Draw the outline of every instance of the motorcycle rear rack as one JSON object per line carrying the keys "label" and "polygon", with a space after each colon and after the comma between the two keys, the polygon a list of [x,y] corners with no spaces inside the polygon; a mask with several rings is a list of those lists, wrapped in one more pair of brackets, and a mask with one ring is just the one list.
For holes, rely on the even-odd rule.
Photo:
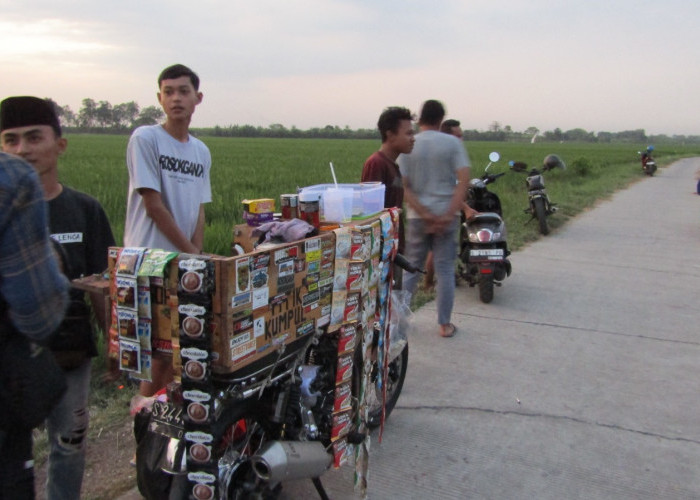
{"label": "motorcycle rear rack", "polygon": [[[258,368],[256,363],[252,364],[250,369],[228,375],[218,374],[213,377],[214,381],[217,385],[222,384],[226,385],[225,392],[234,397],[245,399],[250,397],[257,392],[261,392],[265,387],[280,380],[293,375],[295,371],[303,362],[303,358],[311,342],[319,335],[318,330],[315,335],[310,335],[306,338],[300,339],[288,345],[281,344],[276,353],[272,353],[259,361],[267,361],[262,367]],[[295,346],[296,342],[303,343],[303,349],[296,348],[287,353],[289,346]],[[277,359],[271,362],[269,358],[276,355]]]}

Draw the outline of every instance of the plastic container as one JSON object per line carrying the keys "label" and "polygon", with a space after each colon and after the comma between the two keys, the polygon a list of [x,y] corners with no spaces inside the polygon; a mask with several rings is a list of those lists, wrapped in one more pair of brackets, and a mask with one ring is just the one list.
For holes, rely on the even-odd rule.
{"label": "plastic container", "polygon": [[[363,219],[378,213],[384,209],[384,202],[385,186],[380,182],[369,182],[371,183],[347,184],[338,184],[337,188],[346,189],[351,189],[353,194],[352,199],[352,219]],[[299,193],[318,193],[322,200],[326,191],[337,187],[333,184],[321,184],[300,188]],[[321,207],[321,217],[325,220],[330,220],[325,217],[324,207],[322,202]]]}
{"label": "plastic container", "polygon": [[354,190],[349,188],[336,187],[332,187],[323,191],[321,208],[324,221],[343,222],[350,222],[352,218]]}

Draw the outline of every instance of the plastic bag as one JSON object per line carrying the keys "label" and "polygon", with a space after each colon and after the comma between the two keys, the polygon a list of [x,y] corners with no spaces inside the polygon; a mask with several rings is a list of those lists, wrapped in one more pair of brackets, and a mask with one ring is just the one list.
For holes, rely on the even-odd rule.
{"label": "plastic bag", "polygon": [[414,319],[414,315],[410,308],[411,295],[408,291],[402,290],[393,290],[391,295],[390,332],[390,345],[393,345],[402,340],[408,341],[408,334],[413,326]]}

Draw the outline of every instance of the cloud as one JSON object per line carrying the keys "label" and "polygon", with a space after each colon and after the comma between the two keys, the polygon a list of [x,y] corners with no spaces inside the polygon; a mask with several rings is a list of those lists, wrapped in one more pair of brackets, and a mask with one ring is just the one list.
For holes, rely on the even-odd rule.
{"label": "cloud", "polygon": [[275,1],[127,1],[103,4],[83,0],[0,2],[4,16],[0,24],[0,43],[13,49],[0,53],[0,65],[4,68],[0,94],[29,93],[50,97],[77,110],[85,97],[117,103],[135,100],[142,106],[155,105],[156,77],[162,68],[176,62],[187,64],[201,75],[205,100],[192,123],[197,126],[239,123],[296,125],[301,128],[331,124],[373,128],[378,113],[387,105],[400,104],[416,109],[428,97],[443,98],[449,110],[473,128],[484,129],[495,119],[516,129],[535,125],[542,129],[582,127],[593,130],[644,128],[652,132],[697,133],[696,117],[691,112],[700,102],[690,82],[698,76],[695,62],[700,58],[700,35],[694,26],[700,10],[696,3],[673,0],[661,4],[628,0],[580,2],[545,0],[518,1],[448,0],[437,4],[420,1],[321,0]]}

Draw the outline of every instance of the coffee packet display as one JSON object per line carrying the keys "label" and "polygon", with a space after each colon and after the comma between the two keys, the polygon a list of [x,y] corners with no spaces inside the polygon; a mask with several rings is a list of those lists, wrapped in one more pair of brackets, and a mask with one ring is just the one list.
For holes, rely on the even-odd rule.
{"label": "coffee packet display", "polygon": [[210,358],[210,353],[206,350],[195,347],[185,347],[180,350],[182,365],[182,380],[183,386],[187,388],[201,386],[205,387],[209,385],[211,373]]}
{"label": "coffee packet display", "polygon": [[178,284],[177,286],[178,296],[191,296],[210,297],[214,292],[216,287],[215,276],[215,265],[213,261],[205,256],[198,255],[180,254],[180,258],[178,262]]}
{"label": "coffee packet display", "polygon": [[179,321],[179,332],[180,344],[183,346],[197,346],[207,350],[210,348],[210,334],[211,328],[210,324],[212,316],[210,301],[188,302],[180,300],[177,309]]}
{"label": "coffee packet display", "polygon": [[195,426],[208,426],[212,423],[214,410],[213,406],[214,398],[210,393],[199,389],[192,389],[188,390],[183,390],[183,396],[185,408],[185,413],[184,417],[186,425],[191,423]]}

